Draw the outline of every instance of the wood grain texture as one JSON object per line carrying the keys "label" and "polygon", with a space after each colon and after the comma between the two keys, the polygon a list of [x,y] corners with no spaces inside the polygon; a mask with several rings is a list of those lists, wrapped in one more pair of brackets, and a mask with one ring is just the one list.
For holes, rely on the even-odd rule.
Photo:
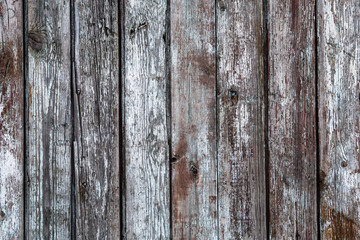
{"label": "wood grain texture", "polygon": [[4,0],[0,2],[0,239],[23,239],[23,174],[24,152],[24,130],[23,107],[24,102],[23,71],[23,23],[22,14],[23,8],[21,1]]}
{"label": "wood grain texture", "polygon": [[216,147],[216,72],[215,49],[215,1],[189,1],[171,0],[171,39],[170,43],[171,51],[171,110],[172,146],[172,222],[174,239],[216,239],[218,234],[217,211],[217,170]]}
{"label": "wood grain texture", "polygon": [[318,5],[318,23],[319,49],[318,53],[319,59],[319,106],[320,166],[320,182],[321,200],[320,204],[321,218],[321,239],[360,239],[360,124],[360,52],[359,48],[360,44],[359,34],[360,30],[360,2],[356,0],[338,1],[331,1],[319,0]]}
{"label": "wood grain texture", "polygon": [[118,0],[91,0],[89,1],[76,1],[74,5],[75,41],[74,45],[75,53],[73,84],[74,115],[75,119],[74,125],[75,135],[74,150],[76,201],[76,234],[78,239],[120,239],[120,233],[119,154],[119,68]]}
{"label": "wood grain texture", "polygon": [[269,191],[270,211],[270,238],[277,239],[317,239],[317,233],[316,167],[316,102],[315,67],[315,0],[295,1],[285,1],[275,0],[268,3],[269,65],[269,123],[269,173],[270,187]]}
{"label": "wood grain texture", "polygon": [[70,40],[70,10],[68,1],[61,2],[42,0],[28,0],[27,5],[28,40],[27,45],[28,66],[26,88],[27,92],[26,117],[27,154],[26,169],[26,235],[27,239],[69,239],[71,231],[71,221],[70,214],[71,204],[70,200],[71,192],[71,146],[72,126],[71,121]]}
{"label": "wood grain texture", "polygon": [[223,0],[217,2],[217,31],[218,77],[219,142],[218,146],[219,172],[218,184],[219,190],[219,218],[220,224],[219,239],[266,239],[266,195],[265,172],[264,111],[264,88],[263,23],[262,19],[263,13],[262,1],[231,1]]}
{"label": "wood grain texture", "polygon": [[125,171],[126,187],[124,211],[125,211],[125,239],[170,239],[170,202],[169,153],[167,127],[167,96],[166,61],[166,6],[166,0],[150,1],[129,0],[124,3],[125,12],[124,35],[124,56],[125,54],[123,101],[124,105],[125,157]]}

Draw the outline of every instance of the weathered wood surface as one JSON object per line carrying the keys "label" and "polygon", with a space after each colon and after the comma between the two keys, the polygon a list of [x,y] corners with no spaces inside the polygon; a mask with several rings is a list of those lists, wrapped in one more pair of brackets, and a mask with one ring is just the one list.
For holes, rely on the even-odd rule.
{"label": "weathered wood surface", "polygon": [[71,141],[72,131],[70,86],[71,88],[70,73],[70,7],[68,1],[60,2],[44,0],[28,0],[27,5],[27,55],[28,60],[26,82],[26,88],[27,94],[26,103],[26,180],[26,238],[31,239],[69,239],[71,231],[71,201]]}
{"label": "weathered wood surface", "polygon": [[172,223],[174,239],[216,239],[218,234],[217,209],[217,168],[216,145],[216,77],[215,44],[215,1],[191,1],[171,0],[171,24],[170,40],[171,54],[171,95],[172,165]]}
{"label": "weathered wood surface", "polygon": [[169,153],[167,127],[167,92],[166,65],[166,15],[167,5],[166,0],[156,1],[146,1],[130,0],[124,2],[124,27],[124,70],[123,85],[124,123],[125,137],[124,141],[125,157],[124,167],[126,172],[125,176],[126,188],[124,205],[125,217],[125,239],[170,239],[170,200]]}
{"label": "weathered wood surface", "polygon": [[57,1],[43,0],[0,0],[0,239],[186,239],[354,239],[360,239],[360,69],[359,62],[360,2],[356,0],[333,1],[321,0],[288,1],[202,0],[124,0]]}
{"label": "weathered wood surface", "polygon": [[318,29],[319,43],[318,47],[319,91],[319,103],[320,168],[320,186],[321,200],[320,204],[321,234],[321,239],[360,239],[360,234],[360,105],[360,66],[359,62],[360,56],[360,41],[359,37],[360,29],[360,4],[359,0],[335,1],[319,0],[318,5]]}
{"label": "weathered wood surface", "polygon": [[75,43],[74,47],[75,55],[73,70],[74,129],[75,133],[74,151],[76,200],[76,236],[80,239],[120,239],[120,205],[119,172],[119,105],[119,64],[118,1],[112,0],[92,0],[90,1],[75,1],[73,12],[73,21],[75,25]]}
{"label": "weathered wood surface", "polygon": [[218,72],[218,94],[219,135],[218,140],[219,178],[218,182],[219,194],[219,239],[266,239],[266,199],[265,166],[264,117],[264,83],[263,64],[264,60],[263,23],[263,8],[262,1],[229,1],[217,1],[217,40]]}
{"label": "weathered wood surface", "polygon": [[315,67],[315,0],[297,1],[284,1],[276,0],[268,2],[267,12],[268,10],[269,72],[269,87],[268,91],[269,101],[269,133],[269,175],[270,239],[317,239],[316,161],[316,100]]}
{"label": "weathered wood surface", "polygon": [[21,1],[4,0],[0,2],[0,239],[23,239],[23,220],[24,216],[23,209],[23,190],[24,136],[23,103],[24,105],[23,62],[23,22],[22,15],[23,7]]}

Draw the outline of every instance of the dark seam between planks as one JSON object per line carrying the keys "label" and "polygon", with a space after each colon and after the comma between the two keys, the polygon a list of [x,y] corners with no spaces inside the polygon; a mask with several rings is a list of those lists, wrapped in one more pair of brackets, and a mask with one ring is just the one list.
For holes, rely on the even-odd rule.
{"label": "dark seam between planks", "polygon": [[27,1],[23,0],[22,3],[23,37],[23,99],[23,135],[23,172],[23,215],[24,213],[23,220],[23,230],[22,228],[24,240],[25,238],[26,240],[26,211],[27,213],[26,204],[27,204],[26,200],[27,194],[26,179],[27,173],[26,175],[27,167],[26,168],[27,160],[26,134],[27,128],[27,116],[26,112],[27,106],[27,74],[28,70],[27,63],[27,11]]}
{"label": "dark seam between planks", "polygon": [[317,207],[316,211],[317,217],[316,215],[317,225],[317,239],[319,240],[321,239],[320,224],[320,154],[319,147],[320,145],[319,132],[319,89],[318,84],[319,86],[318,69],[318,16],[317,18],[318,10],[318,2],[319,1],[315,0],[314,5],[315,3],[314,10],[314,24],[315,29],[314,33],[315,49],[315,55],[314,53],[315,59],[315,109],[316,113],[315,118],[316,124],[315,128],[316,146],[315,150],[316,152],[316,203]]}
{"label": "dark seam between planks", "polygon": [[170,0],[166,0],[166,11],[165,34],[165,57],[166,91],[166,119],[168,143],[168,154],[169,160],[168,158],[169,184],[169,213],[170,235],[170,239],[173,239],[173,232],[172,215],[173,217],[172,210],[173,212],[172,203],[172,158],[173,160],[172,151],[172,139],[171,116],[171,5]]}
{"label": "dark seam between planks", "polygon": [[119,163],[120,172],[119,170],[119,180],[120,194],[119,198],[120,204],[120,239],[125,239],[125,215],[126,211],[124,211],[125,203],[126,198],[125,197],[125,153],[125,145],[124,140],[125,132],[125,124],[124,120],[125,120],[124,114],[125,109],[123,105],[123,96],[124,76],[123,78],[124,70],[124,38],[125,40],[123,33],[125,32],[124,25],[125,1],[118,2],[118,29],[119,37],[118,41],[119,47],[119,104]]}
{"label": "dark seam between planks", "polygon": [[120,94],[119,95],[119,116],[120,120],[119,125],[120,130],[119,137],[120,145],[119,143],[120,159],[119,167],[120,169],[119,177],[120,195],[120,239],[125,239],[126,229],[126,211],[124,210],[126,207],[126,175],[125,168],[126,164],[125,154],[126,145],[124,141],[125,131],[125,117],[124,96],[125,96],[124,92],[125,80],[124,76],[125,72],[125,56],[124,58],[125,50],[125,1],[120,1],[118,5],[118,17],[120,20],[118,24],[119,40],[119,55],[120,59],[119,64],[119,70],[120,68],[119,77],[120,85],[119,90]]}
{"label": "dark seam between planks", "polygon": [[263,73],[264,83],[264,130],[265,152],[265,171],[266,193],[266,233],[267,239],[270,239],[270,202],[269,198],[270,194],[270,180],[269,157],[269,138],[268,134],[269,128],[269,98],[268,94],[269,86],[268,88],[269,76],[269,60],[268,62],[269,54],[269,47],[268,24],[268,0],[263,0],[263,48],[264,46],[263,57],[264,64],[263,68],[264,74]]}
{"label": "dark seam between planks", "polygon": [[75,11],[74,13],[75,0],[70,0],[70,57],[71,61],[70,66],[70,75],[71,107],[71,121],[72,125],[71,144],[71,185],[71,232],[70,232],[72,240],[76,240],[76,189],[75,168],[75,158],[74,153],[75,155],[74,147],[75,141],[75,96],[76,92],[75,75],[76,74],[75,67]]}
{"label": "dark seam between planks", "polygon": [[218,27],[217,4],[217,0],[214,0],[215,8],[214,12],[215,24],[215,30],[214,28],[215,34],[214,33],[215,43],[215,95],[215,114],[216,118],[215,122],[216,134],[216,169],[216,201],[217,223],[217,239],[219,239],[220,230],[219,226],[220,226],[219,199],[219,185],[218,181],[219,177],[219,158],[218,154],[219,150],[219,135],[220,137],[219,130],[220,132],[219,123],[219,104],[218,95],[219,91],[218,64]]}

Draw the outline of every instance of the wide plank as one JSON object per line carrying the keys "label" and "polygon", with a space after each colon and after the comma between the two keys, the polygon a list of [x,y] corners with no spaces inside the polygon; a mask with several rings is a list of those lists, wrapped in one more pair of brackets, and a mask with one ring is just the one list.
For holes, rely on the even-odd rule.
{"label": "wide plank", "polygon": [[171,82],[171,130],[172,188],[171,194],[172,200],[172,226],[173,239],[216,239],[218,234],[217,187],[216,124],[216,71],[215,42],[215,1],[195,0],[190,1],[170,0],[171,18],[170,26]]}
{"label": "wide plank", "polygon": [[319,104],[320,168],[320,207],[321,239],[360,239],[360,48],[360,40],[359,36],[360,30],[360,2],[356,0],[334,1],[319,0],[317,17],[319,42],[318,46]]}
{"label": "wide plank", "polygon": [[268,104],[269,172],[269,187],[270,227],[269,231],[271,239],[317,239],[317,204],[316,171],[317,164],[316,155],[316,72],[315,33],[315,0],[296,1],[298,0],[288,1],[274,0],[268,1],[267,10],[268,22],[267,27],[269,47],[268,60]]}
{"label": "wide plank", "polygon": [[120,239],[120,218],[119,147],[119,106],[119,63],[118,0],[90,0],[88,1],[75,1],[72,12],[72,21],[74,25],[74,43],[73,75],[74,133],[74,155],[76,202],[75,206],[76,212],[76,237],[80,239]]}
{"label": "wide plank", "polygon": [[27,93],[26,110],[26,150],[27,154],[26,169],[26,209],[25,213],[26,223],[26,238],[31,239],[69,239],[71,232],[71,149],[72,123],[71,115],[70,42],[70,7],[69,1],[29,0],[27,4],[27,62],[26,89]]}
{"label": "wide plank", "polygon": [[123,164],[125,171],[125,193],[123,202],[124,224],[123,230],[126,239],[170,239],[170,190],[169,167],[169,154],[167,120],[167,92],[168,84],[166,72],[166,45],[167,41],[166,22],[167,1],[130,0],[123,3],[124,20],[123,45],[123,85],[122,100],[123,104],[124,152],[125,156]]}
{"label": "wide plank", "polygon": [[24,144],[24,120],[23,116],[24,94],[23,49],[23,1],[4,0],[0,2],[0,239],[23,239],[23,233],[24,203],[23,180]]}
{"label": "wide plank", "polygon": [[266,239],[266,203],[264,121],[264,54],[263,21],[263,5],[261,0],[254,1],[240,0],[235,1],[229,0],[217,1],[217,40],[218,72],[218,121],[219,125],[218,148],[218,157],[219,219],[219,239]]}

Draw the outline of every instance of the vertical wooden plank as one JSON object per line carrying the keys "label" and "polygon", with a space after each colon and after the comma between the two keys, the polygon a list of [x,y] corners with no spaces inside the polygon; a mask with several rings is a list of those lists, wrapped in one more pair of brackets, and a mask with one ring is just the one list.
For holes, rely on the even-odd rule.
{"label": "vertical wooden plank", "polygon": [[70,40],[70,16],[69,1],[27,0],[28,39],[27,46],[28,64],[26,88],[27,92],[26,118],[27,124],[26,132],[27,138],[26,185],[26,235],[28,239],[69,239],[71,231],[70,203],[71,189],[71,144],[72,126],[71,121]]}
{"label": "vertical wooden plank", "polygon": [[170,239],[170,205],[169,154],[167,130],[167,98],[166,61],[166,11],[167,5],[166,0],[150,1],[129,0],[124,3],[125,20],[124,37],[124,53],[125,63],[123,98],[124,107],[125,145],[125,169],[126,189],[124,210],[125,214],[125,238],[130,239]]}
{"label": "vertical wooden plank", "polygon": [[318,0],[318,27],[319,45],[318,49],[319,63],[319,107],[320,165],[320,183],[321,239],[360,239],[360,126],[360,52],[359,48],[360,44],[359,34],[360,30],[360,4],[359,0],[332,1]]}
{"label": "vertical wooden plank", "polygon": [[316,108],[315,65],[315,5],[314,0],[294,1],[285,1],[275,0],[268,2],[269,65],[269,124],[269,139],[270,217],[270,237],[276,239],[317,239],[317,220],[316,179]]}
{"label": "vertical wooden plank", "polygon": [[75,1],[73,10],[75,27],[75,55],[73,83],[75,112],[75,131],[74,156],[76,180],[76,230],[78,239],[120,239],[120,210],[119,187],[119,68],[118,0],[91,0],[89,1]]}
{"label": "vertical wooden plank", "polygon": [[220,239],[266,239],[266,200],[264,122],[264,106],[263,29],[263,8],[261,0],[255,1],[238,0],[238,1],[223,0],[217,2],[218,81],[219,139],[218,147],[219,183],[219,203]]}
{"label": "vertical wooden plank", "polygon": [[4,0],[0,2],[0,239],[23,239],[23,172],[24,155],[23,153],[24,143],[23,125],[24,127],[23,114],[24,95],[23,66],[23,21],[22,16],[23,14],[22,1],[17,1]]}
{"label": "vertical wooden plank", "polygon": [[173,239],[216,239],[218,234],[217,213],[217,170],[216,147],[216,73],[215,50],[215,1],[195,0],[185,1],[171,0],[171,92],[172,160],[172,211]]}

